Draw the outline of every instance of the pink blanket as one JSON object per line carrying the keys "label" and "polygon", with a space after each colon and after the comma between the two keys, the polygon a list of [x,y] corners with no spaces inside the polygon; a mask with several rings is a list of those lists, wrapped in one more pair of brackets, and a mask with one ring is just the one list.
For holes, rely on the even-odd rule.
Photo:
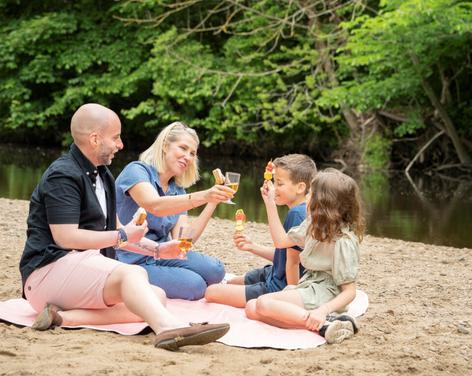
{"label": "pink blanket", "polygon": [[[299,349],[312,348],[325,343],[324,338],[308,330],[290,329],[281,329],[260,322],[247,319],[243,309],[212,303],[207,303],[204,299],[197,301],[168,300],[168,308],[171,312],[184,321],[191,322],[198,322],[207,321],[211,323],[220,323],[225,322],[230,323],[231,328],[227,334],[218,341],[227,345],[249,348],[266,347],[281,349]],[[24,326],[31,326],[37,314],[25,299],[13,299],[0,303],[0,319],[12,323]],[[109,331],[113,331],[125,335],[135,335],[147,327],[147,323],[126,323],[124,324],[102,325],[84,325],[80,327]],[[349,314],[356,317],[362,315],[368,308],[368,297],[364,292],[357,290],[356,298],[349,307]]]}

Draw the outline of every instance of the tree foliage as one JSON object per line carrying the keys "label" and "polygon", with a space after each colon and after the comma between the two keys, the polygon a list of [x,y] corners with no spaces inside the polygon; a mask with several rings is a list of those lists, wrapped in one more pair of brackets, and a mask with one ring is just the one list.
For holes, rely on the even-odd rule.
{"label": "tree foliage", "polygon": [[[469,123],[472,91],[470,87],[471,7],[468,2],[439,0],[284,0],[229,0],[41,1],[0,0],[0,134],[34,138],[36,142],[58,143],[68,139],[68,123],[71,115],[80,104],[91,101],[101,103],[119,112],[125,125],[125,136],[137,147],[144,145],[164,126],[175,120],[185,121],[197,129],[204,145],[233,153],[271,154],[291,151],[312,153],[316,158],[333,159],[338,148],[346,148],[342,158],[358,149],[359,163],[384,167],[395,153],[394,140],[415,137],[421,141],[432,137],[435,127],[444,129],[452,142],[442,146],[438,161],[458,159],[466,164],[470,146],[464,140],[472,133]],[[400,150],[408,161],[414,156],[416,149],[410,145]]]}
{"label": "tree foliage", "polygon": [[[319,61],[319,52],[316,47],[315,26],[309,23],[308,11],[314,11],[320,1],[303,8],[299,2],[256,1],[252,2],[232,1],[189,1],[176,5],[171,2],[160,2],[168,12],[162,12],[149,2],[135,2],[122,9],[124,14],[134,13],[135,17],[124,20],[130,23],[146,22],[164,32],[158,34],[154,42],[149,68],[156,79],[153,86],[153,97],[128,110],[127,116],[152,115],[146,124],[153,126],[156,119],[164,115],[173,118],[185,115],[204,132],[204,143],[209,146],[229,138],[250,145],[261,144],[262,138],[266,147],[280,138],[294,146],[298,140],[312,148],[323,140],[323,144],[332,144],[335,139],[333,129],[343,128],[338,115],[321,111],[315,102],[325,78],[317,73]],[[313,140],[313,146],[306,139]]]}
{"label": "tree foliage", "polygon": [[374,16],[363,16],[343,24],[349,35],[346,45],[341,48],[337,57],[340,78],[342,83],[339,87],[323,92],[323,100],[332,105],[342,101],[360,112],[382,111],[397,114],[391,118],[395,119],[391,130],[395,136],[415,135],[428,134],[436,128],[445,129],[453,144],[457,155],[462,163],[471,163],[469,153],[463,144],[463,139],[471,133],[470,120],[458,114],[458,108],[469,107],[472,100],[470,84],[472,41],[472,3],[464,1],[436,0],[382,0],[380,12]]}
{"label": "tree foliage", "polygon": [[136,28],[124,26],[113,18],[113,2],[99,2],[99,8],[93,1],[69,2],[50,1],[38,2],[2,1],[0,8],[3,14],[0,24],[0,105],[0,127],[20,130],[24,128],[39,130],[36,134],[44,133],[46,141],[53,135],[57,144],[68,131],[68,120],[75,109],[86,101],[93,101],[116,107],[126,99],[139,100],[141,95],[145,95],[141,89],[142,81],[146,77],[140,76],[140,67],[148,54],[148,49],[140,39],[145,38],[147,32],[141,31],[137,39]]}

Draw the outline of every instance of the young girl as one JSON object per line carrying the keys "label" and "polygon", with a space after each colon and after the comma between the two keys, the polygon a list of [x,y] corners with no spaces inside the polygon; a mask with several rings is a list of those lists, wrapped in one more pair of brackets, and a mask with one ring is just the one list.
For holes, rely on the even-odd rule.
{"label": "young girl", "polygon": [[274,197],[274,188],[270,180],[260,189],[267,209],[270,232],[276,247],[286,248],[298,245],[305,249],[300,255],[300,260],[306,271],[304,275],[297,284],[288,286],[282,291],[264,295],[247,303],[246,312],[248,318],[258,320],[283,328],[305,328],[317,332],[324,337],[328,343],[339,343],[353,335],[358,330],[354,319],[347,315],[331,316],[333,312],[344,312],[347,305],[354,300],[356,292],[355,281],[358,273],[359,255],[359,242],[362,238],[364,227],[359,189],[356,183],[353,179],[337,170],[329,168],[318,173],[312,181],[307,202],[307,218],[300,226],[294,227],[286,234],[278,217]]}

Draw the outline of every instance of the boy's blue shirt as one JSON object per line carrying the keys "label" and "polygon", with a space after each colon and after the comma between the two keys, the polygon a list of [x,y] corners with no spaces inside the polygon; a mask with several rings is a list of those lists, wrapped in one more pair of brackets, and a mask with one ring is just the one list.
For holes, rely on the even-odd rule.
{"label": "boy's blue shirt", "polygon": [[[286,248],[276,248],[275,251],[273,261],[272,272],[266,282],[266,285],[269,292],[274,292],[282,290],[283,288],[287,286],[286,273],[286,263],[287,255]],[[302,203],[290,209],[287,214],[283,226],[287,233],[292,227],[300,225],[306,219],[306,203]],[[300,276],[303,274],[304,270],[300,263]],[[301,251],[303,250],[297,246],[291,248]]]}

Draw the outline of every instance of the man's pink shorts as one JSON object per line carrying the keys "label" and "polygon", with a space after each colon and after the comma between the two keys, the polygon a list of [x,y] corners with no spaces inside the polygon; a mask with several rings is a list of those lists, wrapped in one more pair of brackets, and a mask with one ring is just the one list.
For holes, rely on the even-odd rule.
{"label": "man's pink shorts", "polygon": [[99,250],[89,250],[85,251],[71,251],[65,256],[54,262],[36,270],[29,276],[25,284],[25,294],[27,299],[36,311],[40,312],[47,303],[52,303],[65,310],[76,309],[100,309],[108,307],[103,300],[103,292],[106,280],[114,268],[123,264],[116,260],[108,258],[100,254]]}

